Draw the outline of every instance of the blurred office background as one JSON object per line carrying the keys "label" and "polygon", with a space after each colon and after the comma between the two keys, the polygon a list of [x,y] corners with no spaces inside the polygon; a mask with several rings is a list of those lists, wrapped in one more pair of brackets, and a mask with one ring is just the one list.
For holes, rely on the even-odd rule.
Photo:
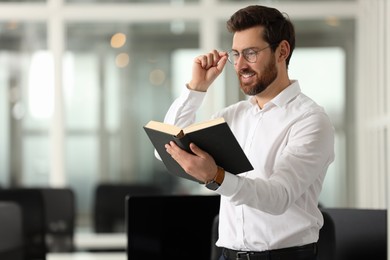
{"label": "blurred office background", "polygon": [[[216,48],[226,50],[230,48],[232,35],[226,31],[225,22],[235,11],[250,4],[262,4],[275,7],[289,14],[296,27],[297,46],[290,65],[290,77],[301,81],[302,90],[326,108],[336,128],[336,160],[329,170],[320,201],[324,206],[341,207],[387,208],[390,135],[390,97],[389,74],[390,54],[389,23],[390,5],[384,0],[336,0],[330,1],[286,0],[272,1],[198,0],[0,0],[0,187],[69,187],[74,190],[77,200],[78,228],[90,228],[95,187],[100,183],[131,183],[154,184],[171,194],[194,194],[206,192],[201,186],[169,175],[160,161],[153,156],[153,149],[142,127],[150,120],[162,120],[168,107],[190,78],[193,57]],[[215,84],[199,114],[199,119],[205,119],[219,108],[245,98],[239,89],[233,67],[228,64],[225,71]]]}

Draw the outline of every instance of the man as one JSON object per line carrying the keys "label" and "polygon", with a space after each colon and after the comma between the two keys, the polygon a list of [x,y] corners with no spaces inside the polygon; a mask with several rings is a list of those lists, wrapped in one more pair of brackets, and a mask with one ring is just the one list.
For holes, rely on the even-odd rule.
{"label": "man", "polygon": [[252,171],[236,175],[226,172],[216,165],[213,158],[194,144],[190,145],[193,155],[182,150],[173,142],[166,145],[166,150],[183,168],[189,174],[201,181],[221,196],[218,246],[223,248],[221,259],[277,259],[300,260],[317,259],[317,248],[316,244],[323,221],[322,215],[318,207],[318,199],[327,169],[334,158],[334,132],[330,120],[322,108],[301,92],[298,81],[289,79],[288,66],[295,44],[295,35],[293,26],[288,18],[275,9],[262,6],[249,6],[236,12],[227,22],[227,27],[233,34],[232,50],[228,53],[215,50],[194,59],[192,77],[181,95],[172,105],[165,118],[165,122],[183,127],[195,123],[195,114],[212,82],[220,75],[228,60],[233,64],[239,80],[241,90],[251,98],[232,105],[215,114],[214,117],[223,117],[228,123],[249,159],[254,167]]}

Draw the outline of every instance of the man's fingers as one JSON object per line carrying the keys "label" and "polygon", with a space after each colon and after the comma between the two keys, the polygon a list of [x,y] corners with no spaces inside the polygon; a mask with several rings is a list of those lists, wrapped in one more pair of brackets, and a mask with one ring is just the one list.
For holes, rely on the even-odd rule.
{"label": "man's fingers", "polygon": [[165,145],[166,151],[170,154],[172,158],[176,160],[179,164],[184,161],[187,160],[187,156],[189,155],[186,151],[181,149],[175,142],[171,141],[170,142],[170,143]]}
{"label": "man's fingers", "polygon": [[197,146],[193,143],[190,143],[190,148],[193,153],[197,156],[202,158],[206,158],[208,155],[208,153],[204,151]]}
{"label": "man's fingers", "polygon": [[175,142],[171,141],[168,143],[170,144],[166,144],[165,146],[166,150],[173,158],[177,157],[178,152],[179,154],[180,149],[176,144]]}
{"label": "man's fingers", "polygon": [[222,55],[220,54],[224,52],[219,52],[216,50],[214,50],[209,53],[202,55],[198,56],[195,61],[196,62],[200,64],[202,68],[207,70],[208,69],[212,67],[216,67],[220,64],[221,58],[222,60],[225,55]]}

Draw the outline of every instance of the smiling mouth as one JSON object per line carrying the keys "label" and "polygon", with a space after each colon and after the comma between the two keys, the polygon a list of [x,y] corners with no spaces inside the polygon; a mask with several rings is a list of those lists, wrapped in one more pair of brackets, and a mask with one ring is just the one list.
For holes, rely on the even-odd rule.
{"label": "smiling mouth", "polygon": [[247,79],[245,78],[249,78],[255,75],[255,73],[253,72],[243,71],[245,72],[241,72],[240,75],[241,77]]}

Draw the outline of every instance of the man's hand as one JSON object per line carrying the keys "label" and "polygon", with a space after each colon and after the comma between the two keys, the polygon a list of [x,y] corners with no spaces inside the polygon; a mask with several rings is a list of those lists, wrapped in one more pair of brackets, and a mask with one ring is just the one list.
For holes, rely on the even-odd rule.
{"label": "man's hand", "polygon": [[220,75],[227,61],[227,57],[228,57],[226,52],[218,52],[217,50],[213,50],[213,51],[207,54],[199,56],[194,59],[192,74],[192,79],[187,86],[192,90],[201,91],[205,92],[216,78]]}
{"label": "man's hand", "polygon": [[171,141],[170,143],[165,145],[166,150],[179,164],[186,172],[198,180],[202,182],[206,183],[213,179],[217,172],[217,166],[213,158],[206,152],[202,150],[193,143],[190,144],[190,149],[194,154],[189,153],[177,146],[175,142]]}

